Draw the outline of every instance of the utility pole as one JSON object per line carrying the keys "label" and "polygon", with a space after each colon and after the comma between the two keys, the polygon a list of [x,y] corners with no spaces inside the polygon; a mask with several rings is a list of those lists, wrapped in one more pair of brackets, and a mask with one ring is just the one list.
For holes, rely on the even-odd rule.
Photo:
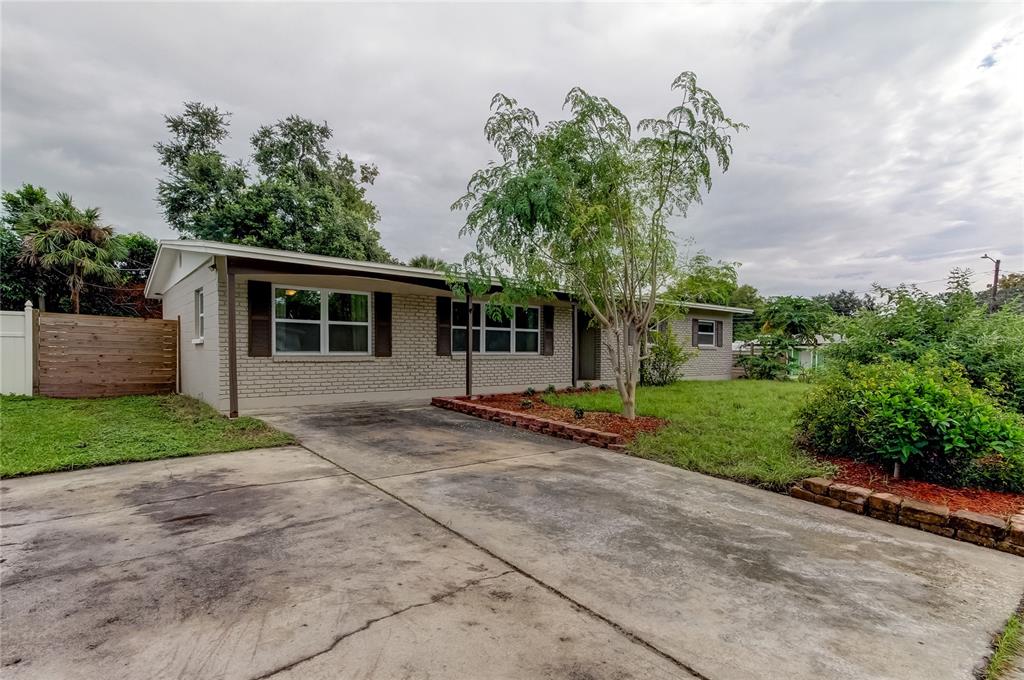
{"label": "utility pole", "polygon": [[996,305],[1000,266],[1001,264],[1001,260],[992,258],[987,253],[981,257],[983,259],[987,259],[994,262],[994,278],[993,280],[991,298],[989,308],[990,312],[995,311]]}

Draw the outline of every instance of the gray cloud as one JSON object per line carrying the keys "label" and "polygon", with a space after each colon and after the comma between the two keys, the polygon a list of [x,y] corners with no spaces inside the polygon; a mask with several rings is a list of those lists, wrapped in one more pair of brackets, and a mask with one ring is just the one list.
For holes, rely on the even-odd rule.
{"label": "gray cloud", "polygon": [[383,213],[380,228],[386,246],[401,259],[423,252],[456,259],[472,244],[457,238],[462,216],[447,209],[474,170],[495,156],[481,134],[490,96],[497,91],[509,93],[547,118],[559,116],[564,93],[575,84],[612,99],[634,120],[665,112],[673,103],[668,84],[679,70],[694,70],[730,113],[752,127],[737,138],[732,170],[716,179],[712,192],[675,230],[718,258],[742,261],[741,278],[771,293],[808,293],[844,287],[865,290],[871,282],[936,281],[955,266],[972,266],[985,281],[982,251],[1002,255],[1006,270],[1024,270],[1024,120],[1022,10],[1016,5],[880,3],[614,6],[610,5],[76,4],[3,4],[0,179],[7,190],[27,181],[71,193],[82,203],[101,206],[115,227],[171,237],[154,199],[160,168],[151,145],[164,137],[162,114],[178,111],[184,99],[199,99],[234,112],[229,154],[244,156],[249,135],[258,125],[294,113],[331,123],[337,148],[380,167],[381,175],[371,194]]}

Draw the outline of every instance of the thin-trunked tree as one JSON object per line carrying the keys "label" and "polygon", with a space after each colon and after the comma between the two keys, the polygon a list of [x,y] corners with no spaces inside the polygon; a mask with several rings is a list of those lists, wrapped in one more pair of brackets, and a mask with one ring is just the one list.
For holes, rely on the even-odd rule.
{"label": "thin-trunked tree", "polygon": [[463,274],[473,271],[478,280],[500,279],[505,291],[495,296],[507,304],[525,291],[564,289],[573,295],[603,329],[625,415],[633,419],[643,343],[638,341],[650,326],[660,294],[675,271],[677,248],[669,220],[682,215],[710,189],[713,165],[727,171],[732,150],[730,134],[746,126],[727,117],[710,91],[698,87],[695,74],[683,71],[671,84],[682,101],[663,118],[641,119],[635,130],[625,115],[605,98],[595,97],[577,86],[568,93],[564,105],[572,116],[540,126],[536,113],[503,94],[495,95],[484,133],[502,158],[471,175],[466,194],[452,206],[469,212],[461,234],[476,236],[476,250],[467,259]]}

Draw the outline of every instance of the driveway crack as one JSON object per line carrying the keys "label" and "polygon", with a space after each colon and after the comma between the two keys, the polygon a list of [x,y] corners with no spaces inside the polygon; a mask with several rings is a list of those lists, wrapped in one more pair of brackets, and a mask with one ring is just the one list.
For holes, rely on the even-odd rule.
{"label": "driveway crack", "polygon": [[471,580],[458,587],[452,589],[440,594],[433,595],[428,601],[418,602],[396,610],[388,614],[370,619],[357,628],[335,637],[327,647],[290,663],[253,678],[251,680],[265,680],[278,674],[292,669],[306,662],[328,653],[333,650],[346,639],[365,631],[375,624],[380,622],[403,614],[411,610],[432,605],[445,600],[481,583],[515,573],[516,569],[509,569],[500,573],[489,576]]}
{"label": "driveway crack", "polygon": [[[570,603],[575,607],[607,625],[634,643],[649,650],[699,680],[711,679],[690,665],[636,633],[544,581],[514,563],[509,559],[498,554],[453,528],[450,524],[445,524],[407,500],[377,484],[372,480],[364,477],[340,465],[307,446],[299,440],[299,445],[312,454],[328,462],[387,496],[397,501],[472,546],[508,567],[510,572],[519,574],[560,598]],[[270,675],[264,675],[252,680],[260,680]]]}

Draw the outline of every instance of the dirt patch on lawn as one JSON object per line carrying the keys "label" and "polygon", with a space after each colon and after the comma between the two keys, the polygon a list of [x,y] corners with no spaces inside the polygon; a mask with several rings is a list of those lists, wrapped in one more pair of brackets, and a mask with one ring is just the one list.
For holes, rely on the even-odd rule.
{"label": "dirt patch on lawn", "polygon": [[834,481],[866,488],[876,491],[886,492],[927,502],[948,506],[950,511],[967,510],[990,515],[1005,517],[1024,511],[1024,494],[998,492],[972,488],[954,488],[932,483],[906,479],[896,480],[880,465],[842,458],[822,458],[827,462],[834,464],[839,468]]}
{"label": "dirt patch on lawn", "polygon": [[[541,394],[527,396],[521,393],[490,395],[479,399],[474,399],[473,403],[558,421],[603,432],[621,435],[627,444],[640,434],[654,432],[669,424],[667,420],[646,416],[638,416],[632,421],[620,415],[606,412],[589,411],[583,412],[582,418],[577,418],[573,408],[559,406],[554,406],[544,402]],[[529,401],[529,406],[525,405],[525,401]]]}

